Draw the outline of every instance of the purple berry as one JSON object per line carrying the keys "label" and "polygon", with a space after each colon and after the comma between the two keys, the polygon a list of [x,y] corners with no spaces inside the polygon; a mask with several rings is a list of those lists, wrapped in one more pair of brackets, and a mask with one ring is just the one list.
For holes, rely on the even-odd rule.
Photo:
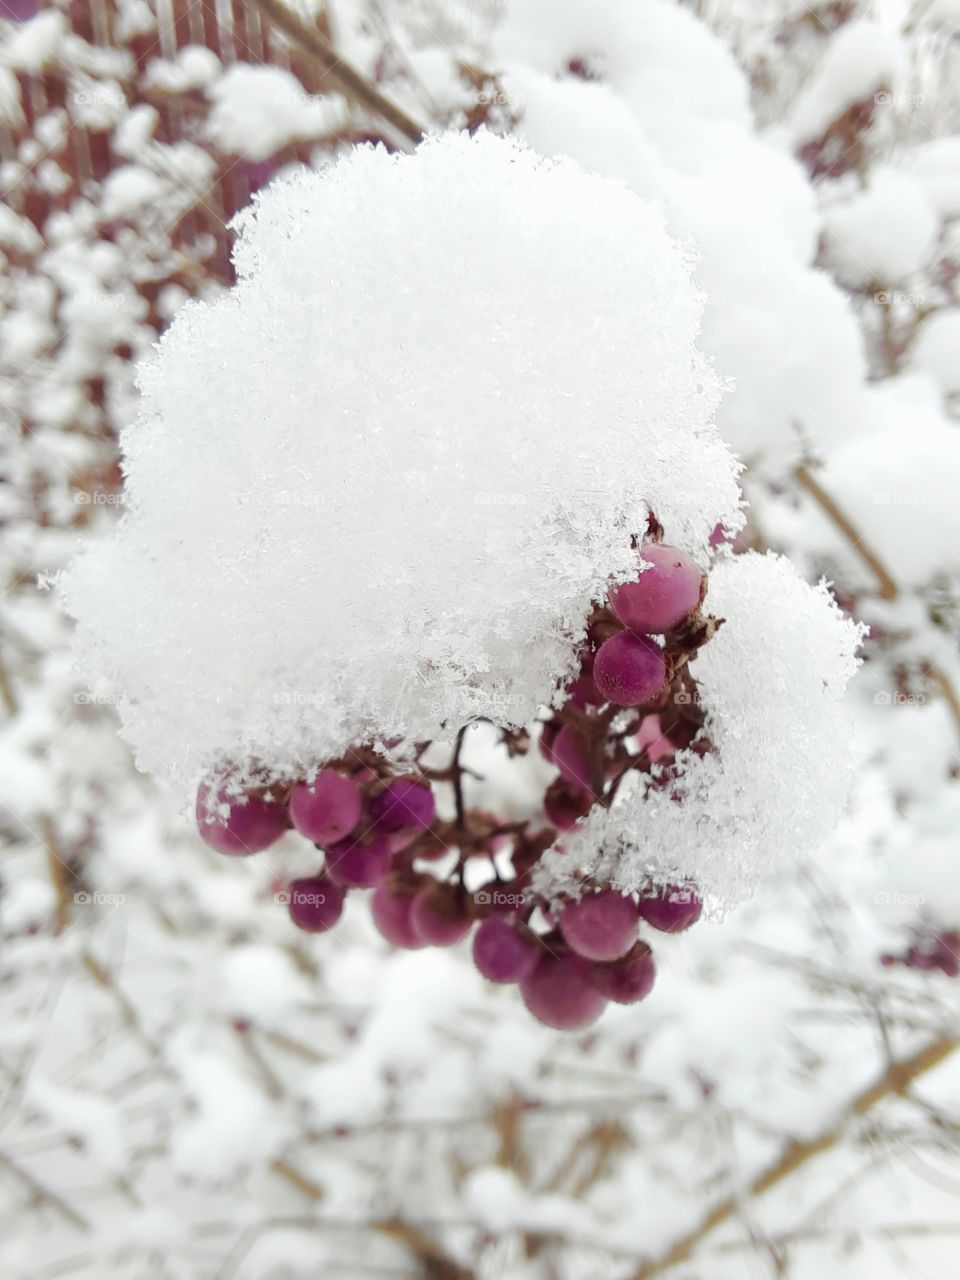
{"label": "purple berry", "polygon": [[702,912],[702,903],[698,896],[688,885],[667,885],[648,895],[640,896],[637,909],[640,915],[651,926],[661,931],[671,933],[680,932],[692,926],[699,918]]}
{"label": "purple berry", "polygon": [[644,998],[653,987],[656,971],[651,951],[645,942],[638,941],[628,954],[616,961],[604,963],[596,962],[591,966],[590,977],[593,984],[607,1000],[623,1004],[632,1004]]}
{"label": "purple berry", "polygon": [[292,880],[288,887],[288,910],[293,923],[299,928],[308,932],[322,932],[331,928],[338,922],[343,911],[345,891],[325,875]]}
{"label": "purple berry", "polygon": [[361,810],[361,791],[353,780],[329,768],[320,772],[313,782],[300,784],[295,787],[290,798],[290,815],[294,826],[302,835],[323,846],[342,840],[354,830],[360,818]]}
{"label": "purple berry", "polygon": [[629,951],[636,939],[638,919],[636,906],[632,899],[612,890],[604,890],[598,893],[588,894],[579,900],[568,904],[561,910],[558,923],[561,933],[571,949],[587,959],[599,961],[611,961],[619,958]]}
{"label": "purple berry", "polygon": [[560,777],[555,779],[547,789],[544,799],[544,811],[552,826],[559,831],[571,830],[590,809],[593,803],[592,793],[573,786]]}
{"label": "purple berry", "polygon": [[532,972],[520,980],[519,986],[524,1003],[533,1015],[548,1026],[561,1030],[575,1030],[587,1026],[598,1018],[606,1003],[603,996],[590,981],[590,968],[587,962],[573,954],[557,956],[543,949]]}
{"label": "purple berry", "polygon": [[391,855],[387,837],[375,835],[365,842],[357,838],[350,837],[329,846],[326,851],[326,871],[337,884],[348,887],[369,888],[377,884],[389,869]]}
{"label": "purple berry", "polygon": [[561,727],[553,742],[551,750],[552,761],[558,769],[562,778],[573,785],[589,791],[591,783],[589,761],[580,735],[572,724],[566,724]]}
{"label": "purple berry", "polygon": [[610,609],[630,631],[650,634],[662,634],[677,629],[699,606],[703,597],[705,579],[701,571],[691,559],[676,548],[660,544],[646,544],[641,549],[641,557],[651,567],[639,574],[637,580],[611,588],[609,595]]}
{"label": "purple berry", "polygon": [[0,16],[14,22],[28,22],[36,16],[40,8],[40,0],[3,0],[2,11]]}
{"label": "purple berry", "polygon": [[371,801],[370,810],[378,828],[383,831],[394,832],[407,828],[427,828],[435,817],[435,800],[429,784],[409,778],[395,778],[386,789]]}
{"label": "purple berry", "polygon": [[413,898],[410,910],[410,922],[416,934],[423,943],[439,947],[455,945],[469,932],[471,922],[465,912],[462,892],[454,886],[435,881],[419,890]]}
{"label": "purple berry", "polygon": [[474,936],[472,952],[474,962],[479,972],[489,981],[500,984],[519,982],[531,973],[539,958],[539,951],[532,937],[525,930],[522,934],[519,927],[499,918],[491,917],[481,922]]}
{"label": "purple berry", "polygon": [[594,681],[598,689],[610,702],[623,706],[633,706],[652,701],[662,689],[666,676],[666,664],[661,647],[645,636],[636,636],[625,630],[610,637],[598,649],[594,665]]}
{"label": "purple berry", "polygon": [[[213,795],[209,787],[203,784],[197,793],[196,818],[200,835],[209,846],[219,852],[231,856],[246,856],[263,850],[280,838],[288,828],[288,815],[285,807],[267,795],[252,793],[242,796],[231,796],[223,786]],[[225,805],[228,810],[224,816],[223,811]]]}
{"label": "purple berry", "polygon": [[381,935],[394,946],[407,949],[419,949],[425,945],[416,932],[411,921],[412,893],[397,893],[389,884],[381,883],[375,890],[371,899],[371,914],[374,922]]}

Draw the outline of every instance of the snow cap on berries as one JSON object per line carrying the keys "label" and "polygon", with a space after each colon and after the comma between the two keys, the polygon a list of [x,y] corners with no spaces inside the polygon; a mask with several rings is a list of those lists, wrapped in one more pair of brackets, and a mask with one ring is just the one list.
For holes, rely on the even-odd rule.
{"label": "snow cap on berries", "polygon": [[430,139],[411,157],[358,148],[326,170],[276,182],[237,218],[237,286],[215,301],[186,304],[142,373],[141,419],[123,435],[127,513],[116,533],[82,552],[62,582],[86,668],[111,678],[126,697],[121,713],[142,767],[185,783],[227,760],[243,773],[293,777],[367,739],[424,740],[475,715],[507,725],[527,723],[572,666],[590,603],[635,563],[630,541],[652,507],[676,544],[700,555],[717,520],[738,526],[737,466],[711,427],[720,382],[695,349],[701,308],[685,252],[666,234],[657,211],[625,188],[498,137],[449,134]]}

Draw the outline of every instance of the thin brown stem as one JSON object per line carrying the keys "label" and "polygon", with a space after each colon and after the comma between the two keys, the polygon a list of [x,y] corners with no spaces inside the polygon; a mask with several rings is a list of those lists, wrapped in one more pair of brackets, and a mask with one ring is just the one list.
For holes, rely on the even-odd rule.
{"label": "thin brown stem", "polygon": [[888,600],[895,600],[899,593],[898,585],[878,556],[866,545],[860,532],[831,496],[803,464],[795,468],[794,475],[797,482],[817,503],[832,522],[847,538],[852,548],[875,576],[881,598]]}
{"label": "thin brown stem", "polygon": [[319,30],[308,26],[279,0],[247,0],[253,4],[309,58],[317,64],[323,73],[350,99],[383,119],[407,141],[415,145],[421,141],[424,132],[420,125],[399,107],[388,99],[360,72],[340,55]]}
{"label": "thin brown stem", "polygon": [[794,1140],[776,1161],[756,1177],[742,1195],[731,1195],[711,1209],[691,1231],[679,1239],[661,1256],[646,1263],[634,1273],[632,1280],[648,1280],[688,1260],[698,1245],[717,1227],[733,1217],[744,1200],[760,1195],[787,1178],[814,1157],[834,1147],[842,1137],[851,1121],[865,1114],[891,1094],[904,1094],[912,1082],[947,1059],[957,1049],[959,1041],[952,1038],[940,1038],[925,1045],[909,1058],[890,1062],[882,1074],[852,1099],[836,1123],[811,1140]]}

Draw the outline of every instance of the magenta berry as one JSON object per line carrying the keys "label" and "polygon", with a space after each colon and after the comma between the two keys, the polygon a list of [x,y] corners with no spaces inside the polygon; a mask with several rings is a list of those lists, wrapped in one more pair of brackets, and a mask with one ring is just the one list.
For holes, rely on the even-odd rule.
{"label": "magenta berry", "polygon": [[608,1001],[624,1004],[636,1003],[647,995],[654,985],[656,970],[652,954],[646,943],[638,941],[630,951],[620,959],[607,963],[594,962],[590,970],[590,981]]}
{"label": "magenta berry", "polygon": [[388,787],[371,801],[370,812],[379,830],[394,832],[407,828],[427,828],[435,817],[435,799],[428,783],[409,778],[395,778]]}
{"label": "magenta berry", "polygon": [[631,631],[649,634],[664,634],[676,629],[699,607],[703,596],[705,579],[703,574],[690,558],[676,548],[660,544],[645,544],[641,549],[641,557],[650,566],[633,581],[611,588],[609,595],[610,607],[619,620]]}
{"label": "magenta berry", "polygon": [[573,786],[589,791],[591,782],[589,760],[581,737],[572,724],[565,724],[560,729],[553,742],[551,751],[552,761],[558,769],[562,778]]}
{"label": "magenta berry", "polygon": [[288,887],[288,910],[293,923],[306,932],[321,932],[332,928],[340,918],[344,907],[345,895],[343,888],[337,885],[326,874],[312,877],[293,880]]}
{"label": "magenta berry", "polygon": [[286,808],[266,795],[254,793],[236,797],[228,794],[223,786],[213,796],[209,787],[203,784],[199,789],[196,804],[196,819],[200,835],[209,846],[219,852],[231,856],[246,856],[263,850],[280,838],[289,827]]}
{"label": "magenta berry", "polygon": [[411,920],[411,911],[413,899],[413,893],[399,892],[383,881],[375,890],[371,898],[371,915],[378,930],[385,939],[396,947],[407,949],[419,949],[425,945],[416,932]]}
{"label": "magenta berry", "polygon": [[667,885],[660,889],[642,896],[638,903],[639,914],[651,926],[663,932],[681,932],[693,925],[700,917],[702,910],[702,902],[696,893],[687,885]]}
{"label": "magenta berry", "polygon": [[588,1026],[598,1018],[606,1002],[604,997],[590,981],[590,967],[586,961],[574,954],[555,955],[544,948],[530,974],[520,980],[519,986],[524,1003],[533,1015],[548,1026],[561,1030],[575,1030]]}
{"label": "magenta berry", "polygon": [[500,918],[492,917],[481,922],[474,935],[472,952],[474,962],[479,972],[489,981],[500,984],[517,983],[531,974],[538,961],[539,951],[533,938],[519,927]]}
{"label": "magenta berry", "polygon": [[410,909],[410,922],[418,938],[425,944],[435,946],[451,946],[461,940],[469,931],[471,922],[465,911],[462,893],[455,886],[435,882],[422,887],[413,898]]}
{"label": "magenta berry", "polygon": [[593,679],[598,689],[610,702],[623,706],[632,706],[650,702],[660,693],[666,678],[666,663],[660,646],[646,636],[638,636],[625,631],[613,635],[600,646],[595,657]]}
{"label": "magenta berry", "polygon": [[386,873],[390,864],[390,849],[387,837],[375,835],[365,841],[351,837],[327,847],[327,873],[338,884],[351,887],[366,888],[376,885]]}
{"label": "magenta berry", "polygon": [[559,928],[570,948],[588,960],[611,961],[623,956],[632,946],[637,936],[638,919],[636,906],[632,899],[612,890],[604,890],[598,893],[587,894],[578,901],[567,904],[559,914]]}
{"label": "magenta berry", "polygon": [[334,770],[327,769],[320,772],[314,781],[308,784],[299,784],[293,790],[290,800],[290,815],[294,826],[300,833],[321,846],[326,846],[343,839],[353,831],[360,818],[362,804],[360,789],[353,780]]}

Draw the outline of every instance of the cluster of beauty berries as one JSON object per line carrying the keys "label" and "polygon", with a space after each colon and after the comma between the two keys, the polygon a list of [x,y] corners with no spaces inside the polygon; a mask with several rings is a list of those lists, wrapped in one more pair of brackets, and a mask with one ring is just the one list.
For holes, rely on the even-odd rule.
{"label": "cluster of beauty berries", "polygon": [[[592,1023],[608,1001],[632,1004],[650,992],[656,974],[651,947],[639,937],[641,924],[668,934],[686,929],[700,917],[701,903],[693,885],[649,885],[633,897],[587,881],[578,900],[548,904],[531,887],[532,872],[541,855],[596,804],[608,806],[631,769],[647,773],[651,787],[670,787],[677,749],[711,750],[688,663],[720,623],[700,613],[706,578],[685,554],[659,541],[661,529],[651,520],[650,539],[635,548],[645,565],[634,580],[611,589],[608,605],[592,610],[576,678],[565,688],[562,704],[542,725],[538,748],[558,772],[544,794],[542,820],[507,822],[464,804],[464,770],[460,763],[461,731],[450,767],[438,771],[420,763],[429,744],[419,744],[409,773],[401,775],[379,751],[365,745],[326,765],[309,780],[232,795],[227,785],[199,788],[197,822],[204,841],[221,853],[241,857],[267,848],[292,827],[324,853],[322,870],[289,883],[285,896],[292,922],[308,932],[322,932],[338,923],[349,890],[371,890],[372,919],[385,938],[400,948],[454,945],[473,929],[473,957],[478,970],[492,983],[516,983],[530,1012],[552,1028],[575,1029]],[[439,819],[433,789],[438,783],[452,787],[455,817]],[[476,858],[490,874],[480,889],[467,890],[464,870]],[[526,733],[502,729],[501,739],[512,756],[530,748]]]}

